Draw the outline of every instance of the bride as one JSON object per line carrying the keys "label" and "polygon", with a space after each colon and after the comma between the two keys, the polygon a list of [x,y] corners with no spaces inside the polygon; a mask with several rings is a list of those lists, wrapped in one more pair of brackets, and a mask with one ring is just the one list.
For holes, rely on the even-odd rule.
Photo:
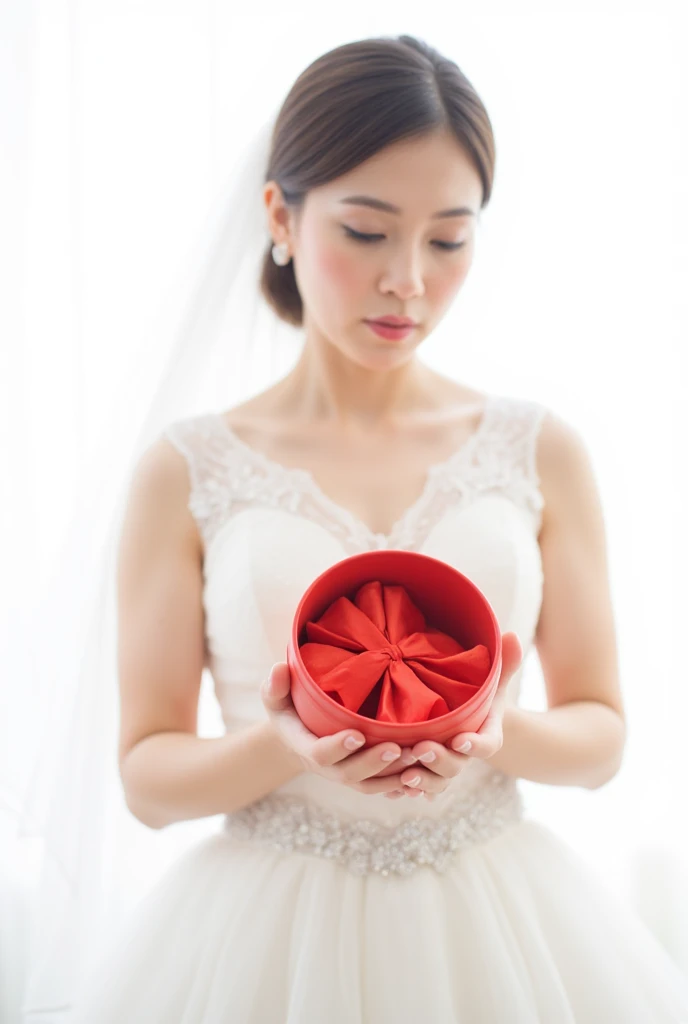
{"label": "bride", "polygon": [[[299,359],[276,384],[222,411],[185,412],[156,395],[156,420],[128,478],[117,547],[118,687],[120,705],[117,762],[127,813],[149,830],[222,814],[222,828],[193,846],[163,875],[72,993],[70,1022],[220,1024],[372,1024],[423,1020],[453,1024],[600,1024],[670,1024],[688,1020],[688,982],[629,908],[604,891],[586,864],[551,831],[525,814],[518,779],[594,789],[612,780],[622,764],[625,731],[600,503],[588,456],[576,430],[539,402],[474,389],[430,369],[419,357],[424,341],[442,320],[470,271],[479,219],[492,193],[496,149],[487,111],[459,67],[419,40],[405,36],[352,42],[322,55],[300,75],[278,111],[260,173],[262,215],[271,241],[260,262],[259,293],[277,318],[303,334]],[[318,739],[301,723],[292,705],[285,652],[295,608],[312,579],[345,556],[379,547],[423,551],[470,575],[494,608],[503,635],[503,669],[490,715],[478,733],[459,733],[447,745],[425,740],[405,749],[392,742],[367,747],[355,728]],[[518,707],[523,660],[534,646],[543,667],[549,705],[545,714]],[[198,736],[199,685],[209,668],[226,732],[214,738]],[[226,222],[215,287],[228,287],[227,256],[239,248],[239,226]],[[175,370],[201,357],[199,348],[175,351]]]}

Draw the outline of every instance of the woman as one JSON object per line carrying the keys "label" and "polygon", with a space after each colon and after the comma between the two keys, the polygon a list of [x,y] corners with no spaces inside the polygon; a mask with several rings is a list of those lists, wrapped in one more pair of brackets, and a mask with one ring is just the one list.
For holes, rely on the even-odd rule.
{"label": "woman", "polygon": [[[232,408],[177,420],[145,451],[133,474],[118,556],[120,724],[119,765],[128,807],[149,828],[223,813],[227,827],[189,850],[150,893],[82,991],[75,1020],[92,1024],[220,1024],[404,1024],[421,1020],[440,1024],[600,1024],[664,1024],[688,1020],[687,982],[636,917],[604,892],[584,863],[549,830],[525,817],[517,779],[596,788],[613,778],[622,763],[625,733],[600,505],[588,456],[575,430],[539,403],[478,391],[430,369],[418,358],[422,346],[458,294],[471,265],[479,213],[491,196],[495,150],[490,121],[477,95],[457,66],[417,40],[407,36],[350,43],[320,57],[296,81],[277,117],[263,195],[271,239],[260,282],[263,296],[281,319],[304,330],[298,363],[277,384]],[[378,547],[424,551],[473,578],[495,610],[504,637],[504,667],[489,719],[478,734],[459,734],[446,746],[425,740],[406,750],[390,742],[357,751],[363,736],[353,729],[317,739],[296,718],[284,654],[296,605],[314,577],[349,554]],[[522,663],[534,643],[543,667],[550,711],[536,714],[517,707]],[[200,678],[211,667],[227,735],[203,740],[196,735]],[[372,325],[389,316],[413,321],[403,332]]]}

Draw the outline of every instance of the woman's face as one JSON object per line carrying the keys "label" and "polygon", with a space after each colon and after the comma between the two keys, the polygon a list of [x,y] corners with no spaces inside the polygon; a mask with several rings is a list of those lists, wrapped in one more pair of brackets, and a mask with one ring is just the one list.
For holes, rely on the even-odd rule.
{"label": "woman's face", "polygon": [[[422,139],[395,143],[335,181],[309,192],[297,222],[282,204],[280,189],[273,181],[264,187],[273,240],[287,242],[304,308],[304,328],[307,342],[331,344],[361,366],[387,368],[407,361],[442,318],[463,283],[472,261],[482,187],[477,171],[454,137],[444,131]],[[389,315],[408,316],[419,325],[401,340],[388,340],[377,335],[364,321]],[[374,208],[350,199],[363,196],[396,206],[399,212]],[[439,211],[459,209],[463,212],[443,217],[432,216]],[[354,232],[374,236],[370,241],[356,239]]]}

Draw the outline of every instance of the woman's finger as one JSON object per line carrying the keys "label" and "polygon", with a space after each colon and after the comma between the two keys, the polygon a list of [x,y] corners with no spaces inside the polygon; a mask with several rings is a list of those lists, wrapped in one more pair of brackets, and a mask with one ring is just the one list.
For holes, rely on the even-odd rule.
{"label": "woman's finger", "polygon": [[431,793],[439,793],[444,791],[451,782],[451,778],[441,776],[432,771],[412,766],[404,771],[399,778],[401,783],[408,789],[416,789]]}
{"label": "woman's finger", "polygon": [[[334,767],[346,759],[345,773],[348,782],[355,783],[367,778],[388,765],[389,761],[383,759],[383,754],[390,753],[399,756],[401,747],[393,743],[379,744],[356,753],[357,748],[348,746],[347,741],[351,738],[358,740],[360,749],[365,743],[365,736],[356,730],[346,730],[330,735],[319,737],[308,730],[295,710],[290,694],[290,675],[287,663],[279,663],[272,668],[267,682],[261,686],[261,696],[271,721],[288,746],[297,753],[306,767],[312,769]],[[383,792],[398,785],[394,780],[380,779],[386,784],[372,792]]]}
{"label": "woman's finger", "polygon": [[503,746],[503,718],[506,705],[506,695],[503,693],[493,701],[487,716],[478,733],[459,733],[451,742],[452,749],[468,756],[486,759],[493,756]]}
{"label": "woman's finger", "polygon": [[502,635],[502,668],[500,676],[500,683],[506,675],[506,682],[515,674],[523,660],[523,649],[518,636],[515,632],[511,631]]}
{"label": "woman's finger", "polygon": [[[267,679],[260,688],[261,698],[271,720],[292,746],[301,754],[308,754],[313,744],[322,739],[307,728],[296,711],[291,696],[291,685],[289,668],[286,661],[273,666]],[[357,734],[362,741],[363,735]]]}
{"label": "woman's finger", "polygon": [[[354,787],[360,792],[371,795],[392,793],[400,789],[400,775],[381,777],[373,776],[362,780]],[[428,791],[432,792],[429,785],[428,786]]]}
{"label": "woman's finger", "polygon": [[404,789],[397,789],[387,793],[383,794],[386,799],[397,799],[406,796],[413,798],[417,796],[421,796],[429,802],[434,801],[439,794],[426,792],[419,790],[414,790],[404,787]]}

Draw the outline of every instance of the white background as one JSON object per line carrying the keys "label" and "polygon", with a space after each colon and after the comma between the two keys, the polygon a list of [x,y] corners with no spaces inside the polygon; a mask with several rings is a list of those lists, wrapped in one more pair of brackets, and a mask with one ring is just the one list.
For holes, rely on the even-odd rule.
{"label": "white background", "polygon": [[[472,386],[541,400],[575,425],[587,441],[603,501],[629,739],[624,767],[612,783],[597,792],[524,783],[530,807],[630,899],[670,953],[688,970],[688,896],[685,731],[688,703],[686,656],[686,398],[688,113],[685,8],[677,2],[593,3],[430,3],[260,4],[245,12],[222,0],[108,0],[5,2],[0,9],[0,205],[0,451],[2,564],[0,594],[3,635],[10,635],[14,616],[47,577],[80,475],[113,403],[121,398],[124,370],[145,338],[144,324],[190,241],[237,142],[276,106],[303,68],[326,49],[370,35],[418,34],[459,64],[486,103],[498,144],[493,199],[485,211],[474,266],[452,311],[423,347],[426,361]],[[8,924],[0,948],[1,980],[8,1022],[21,978],[19,933],[39,854],[6,842],[0,867],[0,915]],[[23,743],[5,717],[0,752],[0,824],[10,830]],[[2,707],[33,699],[17,667],[0,681]],[[524,680],[524,705],[544,708],[542,676],[533,657]],[[202,724],[209,734],[219,725],[210,715]]]}

